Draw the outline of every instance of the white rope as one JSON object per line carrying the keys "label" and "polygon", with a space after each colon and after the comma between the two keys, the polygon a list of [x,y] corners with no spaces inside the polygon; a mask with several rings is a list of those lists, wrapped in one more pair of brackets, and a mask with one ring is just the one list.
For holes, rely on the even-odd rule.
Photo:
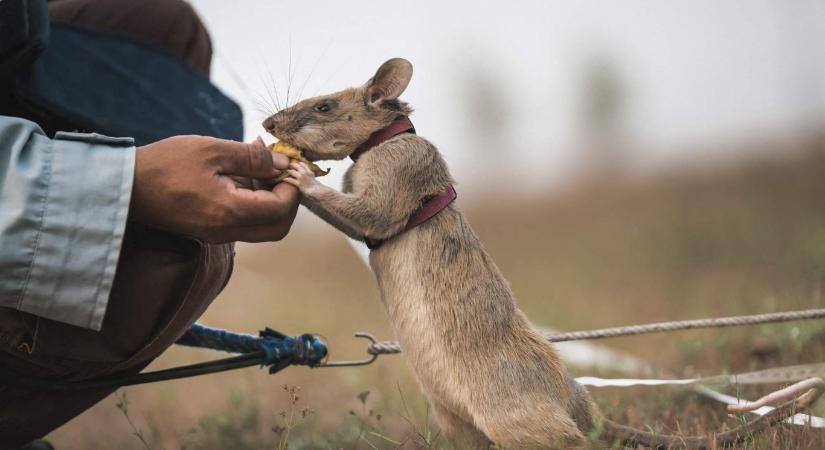
{"label": "white rope", "polygon": [[[707,397],[729,405],[735,405],[750,404],[754,402],[748,400],[742,399],[715,391],[703,385],[696,385],[693,390],[698,393]],[[786,422],[799,426],[805,426],[809,425],[815,428],[825,428],[825,419],[820,417],[806,414],[797,413],[790,418],[786,419]],[[773,410],[773,407],[765,406],[750,412],[761,416]]]}
{"label": "white rope", "polygon": [[[772,368],[759,371],[736,374],[697,378],[678,379],[634,378],[604,378],[585,376],[576,378],[576,381],[585,386],[598,387],[662,386],[666,385],[681,386],[690,386],[693,391],[701,395],[728,405],[745,405],[753,402],[716,391],[704,384],[723,384],[727,385],[746,384],[772,384],[799,381],[814,376],[820,376],[825,375],[825,363],[807,364]],[[807,414],[798,413],[785,421],[798,426],[810,426],[816,428],[825,428],[825,418]],[[772,411],[773,407],[765,406],[749,412],[760,416]],[[631,357],[630,362],[637,363],[636,357]]]}
{"label": "white rope", "polygon": [[580,384],[597,387],[659,386],[664,385],[718,384],[732,385],[751,384],[775,384],[799,381],[813,377],[825,377],[825,363],[813,363],[800,365],[786,366],[745,373],[682,379],[627,378],[603,378],[586,376],[577,378]]}

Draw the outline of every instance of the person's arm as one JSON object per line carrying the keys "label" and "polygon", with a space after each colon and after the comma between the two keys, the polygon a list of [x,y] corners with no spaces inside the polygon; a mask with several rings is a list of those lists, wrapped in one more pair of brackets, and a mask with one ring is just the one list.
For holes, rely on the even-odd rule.
{"label": "person's arm", "polygon": [[22,119],[0,116],[0,306],[14,308],[46,318],[97,330],[101,327],[116,267],[128,213],[135,166],[135,147],[131,138],[111,138],[93,134],[60,133],[52,140],[45,135],[36,124]]}
{"label": "person's arm", "polygon": [[287,234],[297,211],[299,196],[297,188],[282,182],[270,190],[251,191],[238,186],[231,177],[274,179],[290,162],[285,156],[271,154],[260,141],[248,144],[200,136],[176,136],[136,149],[131,138],[111,138],[94,134],[60,133],[53,140],[44,135],[36,124],[22,119],[0,116],[0,307],[14,308],[50,319],[97,330],[101,327],[116,267],[127,219],[153,227],[214,243],[238,241],[258,242],[279,240]]}

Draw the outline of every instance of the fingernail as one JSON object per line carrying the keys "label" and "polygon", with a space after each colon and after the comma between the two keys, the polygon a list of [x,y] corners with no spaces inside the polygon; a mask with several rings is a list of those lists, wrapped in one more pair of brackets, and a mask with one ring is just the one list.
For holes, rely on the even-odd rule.
{"label": "fingernail", "polygon": [[258,136],[255,141],[255,144],[261,147],[265,147],[265,143],[264,142],[260,136]]}
{"label": "fingernail", "polygon": [[273,165],[276,169],[283,170],[288,168],[290,163],[289,159],[284,155],[274,152],[270,152],[271,158],[272,156]]}

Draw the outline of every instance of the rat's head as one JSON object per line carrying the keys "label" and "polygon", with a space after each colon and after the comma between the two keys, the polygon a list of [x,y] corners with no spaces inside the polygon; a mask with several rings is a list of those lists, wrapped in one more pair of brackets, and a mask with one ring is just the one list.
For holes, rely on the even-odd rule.
{"label": "rat's head", "polygon": [[264,128],[272,135],[301,149],[309,160],[338,160],[347,157],[374,132],[387,126],[398,117],[411,114],[412,108],[397,99],[406,88],[412,76],[412,64],[404,59],[395,57],[382,64],[373,77],[363,86],[304,100],[269,117],[263,123]]}

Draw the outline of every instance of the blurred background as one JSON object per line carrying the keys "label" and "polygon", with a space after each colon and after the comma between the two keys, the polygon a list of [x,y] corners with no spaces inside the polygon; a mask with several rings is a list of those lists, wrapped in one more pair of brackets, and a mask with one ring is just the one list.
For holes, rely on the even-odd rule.
{"label": "blurred background", "polygon": [[[386,59],[399,56],[412,61],[416,72],[403,98],[417,108],[412,118],[419,133],[440,147],[458,183],[459,205],[513,287],[520,305],[536,325],[573,330],[659,321],[823,307],[822,284],[825,277],[825,6],[822,1],[525,1],[312,2],[192,0],[213,37],[213,81],[244,108],[247,141],[265,133],[259,123],[281,107],[309,97],[363,84]],[[401,356],[389,356],[368,367],[345,369],[293,368],[272,377],[256,369],[127,389],[127,418],[110,398],[55,433],[58,448],[347,448],[445,447]],[[313,331],[327,337],[334,359],[362,358],[365,346],[350,336],[359,329],[392,340],[372,274],[343,236],[302,208],[290,235],[278,244],[239,245],[234,278],[202,320],[204,324],[253,333],[267,325],[290,334]],[[825,323],[803,323],[616,339],[599,343],[647,360],[666,374],[688,377],[824,360]],[[609,417],[644,428],[688,432],[715,430],[731,424],[719,404],[707,403],[680,389],[593,390]],[[821,448],[825,443],[820,432],[777,429],[754,448]],[[153,369],[207,359],[218,355],[175,347],[153,364]],[[338,189],[348,161],[321,163],[333,171],[321,181]],[[573,367],[573,373],[610,375],[587,367]],[[301,387],[293,395],[283,385]]]}

